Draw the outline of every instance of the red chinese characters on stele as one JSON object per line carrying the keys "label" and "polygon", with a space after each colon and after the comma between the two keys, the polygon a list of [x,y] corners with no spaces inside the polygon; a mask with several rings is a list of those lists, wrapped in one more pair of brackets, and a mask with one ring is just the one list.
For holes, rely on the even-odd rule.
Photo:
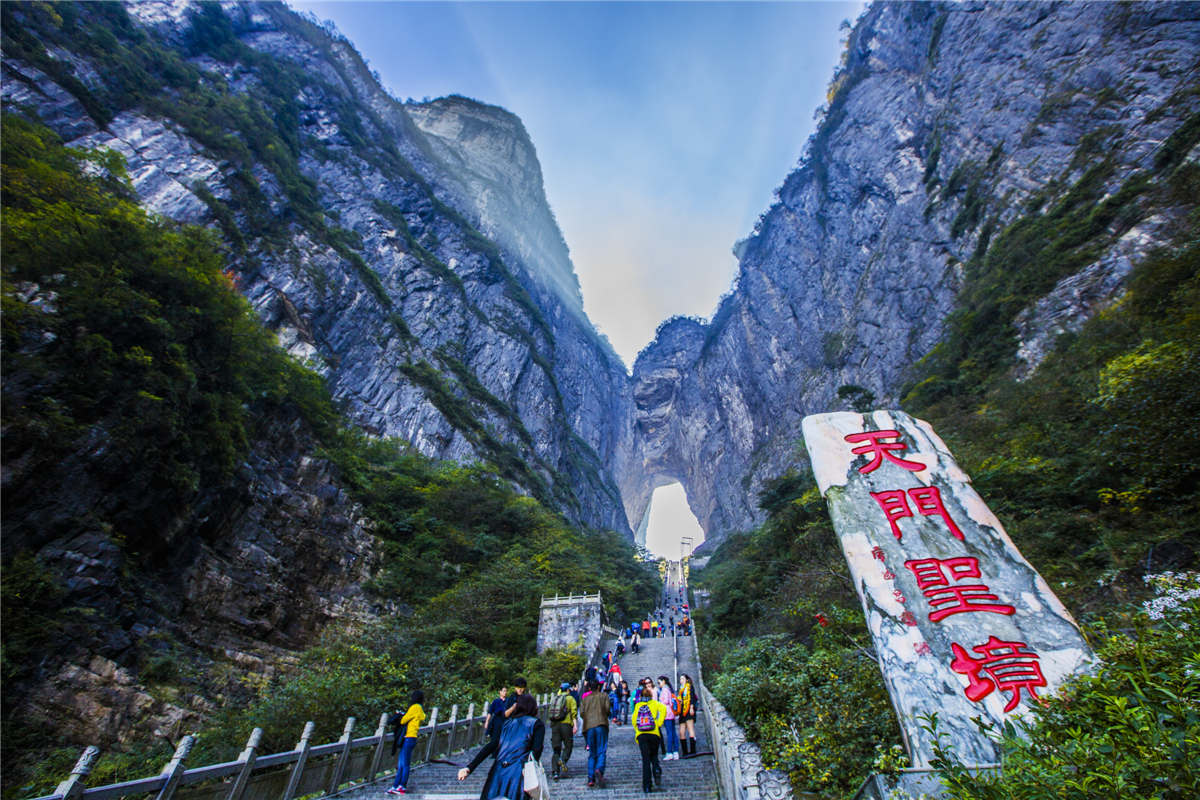
{"label": "red chinese characters on stele", "polygon": [[857,455],[870,454],[872,460],[867,464],[859,468],[860,474],[869,474],[881,466],[884,459],[909,471],[921,471],[927,469],[925,464],[906,460],[898,457],[892,452],[906,449],[907,445],[900,441],[886,442],[881,440],[888,439],[897,439],[902,435],[896,430],[880,430],[849,434],[843,438],[848,443],[868,442],[850,451]]}
{"label": "red chinese characters on stele", "polygon": [[[1036,688],[1047,686],[1039,662],[1040,655],[1029,650],[1026,642],[1004,641],[992,635],[986,643],[972,648],[974,656],[958,643],[951,642],[954,659],[950,666],[953,671],[968,677],[969,683],[963,694],[973,702],[979,702],[998,690],[1008,695],[1005,714],[1019,706],[1022,691],[1037,700]],[[964,556],[945,559],[925,558],[905,561],[905,565],[915,576],[918,587],[931,606],[929,621],[938,622],[954,614],[983,612],[1011,616],[1016,612],[1013,606],[1001,603],[985,583],[968,580],[982,578],[978,558]],[[905,490],[897,489],[870,492],[884,514],[897,541],[903,540],[899,522],[915,515],[940,517],[956,539],[966,541],[962,531],[948,513],[938,487],[928,486]],[[909,471],[920,472],[928,468],[925,464],[903,458],[898,454],[908,448],[896,430],[879,430],[844,435],[845,442],[859,445],[850,452],[870,459],[857,470],[864,475],[877,471],[885,461]],[[897,577],[885,565],[885,552],[876,545],[870,553],[881,565],[885,580]],[[932,656],[934,651],[926,640],[913,643],[917,656]],[[907,626],[918,626],[918,620],[912,612],[905,610],[899,619]],[[897,587],[892,593],[901,606],[907,602],[903,592]]]}
{"label": "red chinese characters on stele", "polygon": [[906,492],[902,490],[888,490],[870,493],[884,512],[896,539],[901,540],[902,534],[897,523],[900,519],[912,517],[913,513],[908,504],[908,498],[911,498],[919,513],[925,516],[937,516],[943,519],[954,536],[960,540],[964,540],[964,535],[945,508],[938,488],[930,486],[911,489]]}
{"label": "red chinese characters on stele", "polygon": [[998,689],[1009,694],[1009,699],[1004,709],[1005,713],[1011,712],[1019,703],[1022,689],[1026,691],[1032,699],[1039,699],[1034,688],[1048,685],[1038,662],[1040,657],[1035,653],[1028,651],[1026,643],[1003,641],[992,635],[986,643],[972,648],[981,657],[973,658],[960,644],[952,643],[952,649],[956,659],[950,664],[953,671],[967,676],[970,682],[964,693],[970,701],[979,702]]}
{"label": "red chinese characters on stele", "polygon": [[919,559],[906,561],[904,565],[912,571],[917,580],[918,586],[934,609],[929,615],[930,621],[936,622],[954,614],[969,612],[987,612],[1011,615],[1015,613],[1014,607],[996,602],[1000,598],[991,592],[987,585],[980,583],[959,583],[965,578],[981,578],[977,557],[957,557],[948,559]]}

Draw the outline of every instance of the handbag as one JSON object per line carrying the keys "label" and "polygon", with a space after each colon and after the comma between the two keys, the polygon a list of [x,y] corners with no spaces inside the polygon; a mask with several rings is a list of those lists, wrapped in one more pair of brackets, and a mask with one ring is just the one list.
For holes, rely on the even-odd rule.
{"label": "handbag", "polygon": [[523,791],[535,800],[549,800],[550,792],[545,771],[541,763],[530,754],[523,766]]}

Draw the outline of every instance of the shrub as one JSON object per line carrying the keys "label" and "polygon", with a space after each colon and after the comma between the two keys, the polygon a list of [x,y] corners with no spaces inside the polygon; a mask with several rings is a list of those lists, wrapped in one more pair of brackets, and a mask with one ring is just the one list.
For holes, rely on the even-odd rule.
{"label": "shrub", "polygon": [[[1003,748],[1003,774],[975,778],[956,761],[951,746],[939,747],[935,764],[954,798],[986,800],[1083,800],[1093,798],[1159,798],[1167,800],[1200,797],[1200,615],[1200,575],[1167,573],[1146,577],[1157,593],[1136,616],[1132,633],[1095,631],[1107,640],[1098,650],[1102,665],[1098,674],[1074,678],[1041,704],[1032,706],[1028,718],[998,728],[983,727]],[[927,727],[936,735],[936,719]]]}
{"label": "shrub", "polygon": [[836,628],[817,628],[811,648],[788,642],[786,635],[759,636],[725,655],[720,674],[713,683],[714,694],[746,728],[749,736],[761,746],[766,765],[787,770],[796,789],[816,792],[849,791],[860,782],[873,764],[878,743],[899,741],[899,731],[876,661],[860,650],[838,645]]}

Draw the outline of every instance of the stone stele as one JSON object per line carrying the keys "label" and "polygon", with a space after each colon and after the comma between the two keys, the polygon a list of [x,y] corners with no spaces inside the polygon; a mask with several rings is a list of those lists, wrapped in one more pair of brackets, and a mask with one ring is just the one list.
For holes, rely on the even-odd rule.
{"label": "stone stele", "polygon": [[1070,676],[1090,670],[1095,658],[1070,614],[1029,562],[1025,560],[930,425],[897,410],[867,413],[831,413],[807,416],[801,423],[815,478],[828,506],[863,607],[881,667],[914,767],[928,767],[934,741],[921,720],[936,711],[944,745],[952,743],[956,757],[967,766],[998,762],[998,749],[972,719],[995,723],[1021,715],[1036,698],[1049,695]]}

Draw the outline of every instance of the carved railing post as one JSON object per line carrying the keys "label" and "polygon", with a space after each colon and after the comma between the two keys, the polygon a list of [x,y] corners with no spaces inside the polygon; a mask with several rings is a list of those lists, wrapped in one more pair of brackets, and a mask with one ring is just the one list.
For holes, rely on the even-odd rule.
{"label": "carved railing post", "polygon": [[756,744],[743,741],[738,747],[738,773],[739,784],[746,800],[760,800],[761,795],[757,781],[759,772],[763,769],[761,751]]}
{"label": "carved railing post", "polygon": [[306,764],[310,748],[310,741],[315,729],[315,723],[309,720],[305,725],[301,738],[293,751],[299,754],[288,783],[281,800],[291,800],[297,793]]}
{"label": "carved railing post", "polygon": [[342,736],[338,741],[342,746],[327,793],[332,794],[336,792],[341,783],[348,762],[353,741],[353,732],[356,722],[356,718],[348,717]]}
{"label": "carved railing post", "polygon": [[463,751],[467,750],[474,746],[473,733],[474,735],[475,719],[474,712],[475,708],[475,704],[471,703],[468,708],[465,726],[466,736],[464,740]]}
{"label": "carved railing post", "polygon": [[95,746],[88,746],[79,757],[69,777],[58,785],[55,795],[61,795],[64,800],[73,800],[81,795],[85,787],[85,781],[100,753],[100,749]]}
{"label": "carved railing post", "polygon": [[194,745],[195,737],[191,735],[185,735],[178,744],[171,760],[164,768],[162,774],[166,779],[158,795],[156,800],[170,800],[174,793],[186,769],[184,763]]}
{"label": "carved railing post", "polygon": [[458,704],[453,704],[449,724],[447,750],[447,756],[454,752],[454,744],[458,711]]}
{"label": "carved railing post", "polygon": [[252,732],[242,753],[238,759],[243,765],[226,800],[240,800],[245,790],[247,783],[254,768],[256,757],[256,752],[260,744],[263,733],[262,728],[255,727]]}
{"label": "carved railing post", "polygon": [[768,769],[758,772],[757,781],[761,793],[764,800],[786,800],[792,796],[792,790],[789,777],[786,771],[778,769]]}
{"label": "carved railing post", "polygon": [[367,782],[373,780],[379,773],[381,768],[384,752],[387,742],[387,723],[389,716],[386,712],[381,715],[378,727],[376,733],[378,740],[374,754],[366,778]]}
{"label": "carved railing post", "polygon": [[426,748],[425,761],[427,763],[432,759],[435,751],[435,745],[437,730],[437,725],[438,707],[433,707],[430,720],[430,733]]}

